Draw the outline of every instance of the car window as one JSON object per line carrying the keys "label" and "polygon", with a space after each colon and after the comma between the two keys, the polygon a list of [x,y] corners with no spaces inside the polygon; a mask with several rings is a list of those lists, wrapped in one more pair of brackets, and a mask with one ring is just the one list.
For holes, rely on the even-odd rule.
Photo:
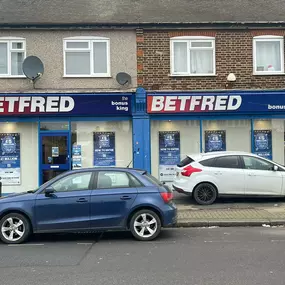
{"label": "car window", "polygon": [[98,173],[98,177],[97,188],[100,189],[120,188],[124,188],[135,187],[132,181],[127,173],[122,171],[99,171]]}
{"label": "car window", "polygon": [[176,165],[179,167],[183,167],[195,161],[191,158],[187,156],[186,155],[186,159],[185,157],[181,162]]}
{"label": "car window", "polygon": [[237,156],[224,156],[216,158],[215,162],[214,167],[225,168],[240,168],[239,161],[239,157]]}
{"label": "car window", "polygon": [[202,165],[208,167],[212,167],[215,161],[215,158],[210,158],[212,159],[208,159],[198,162]]}
{"label": "car window", "polygon": [[88,190],[92,174],[92,172],[82,172],[84,173],[79,173],[73,174],[66,176],[55,182],[51,185],[56,192],[75,191],[84,190]]}
{"label": "car window", "polygon": [[271,163],[261,159],[254,157],[247,156],[243,156],[244,163],[245,167],[245,169],[264,170],[268,171],[272,171],[273,169],[274,164]]}

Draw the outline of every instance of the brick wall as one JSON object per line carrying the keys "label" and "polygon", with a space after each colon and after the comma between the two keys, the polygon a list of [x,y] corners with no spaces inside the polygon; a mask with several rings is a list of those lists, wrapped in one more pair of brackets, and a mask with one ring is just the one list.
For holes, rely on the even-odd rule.
{"label": "brick wall", "polygon": [[[263,35],[280,35],[284,36],[285,31],[267,30],[257,31],[253,30],[249,31],[231,31],[227,30],[211,31],[157,31],[137,30],[137,57],[138,63],[137,67],[138,85],[150,90],[190,90],[213,89],[226,89],[227,75],[232,72],[236,75],[237,79],[232,88],[237,89],[285,89],[285,75],[253,75],[252,40],[254,36]],[[176,36],[212,36],[216,38],[216,76],[190,77],[170,77],[170,38]]]}

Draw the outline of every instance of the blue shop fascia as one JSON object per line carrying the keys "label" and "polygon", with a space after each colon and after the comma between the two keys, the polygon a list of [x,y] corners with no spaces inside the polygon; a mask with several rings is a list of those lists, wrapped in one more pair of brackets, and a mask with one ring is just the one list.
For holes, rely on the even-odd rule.
{"label": "blue shop fascia", "polygon": [[246,91],[242,90],[207,92],[155,92],[137,88],[136,92],[130,93],[46,94],[0,94],[0,111],[1,115],[0,128],[1,149],[0,158],[0,176],[2,180],[4,193],[27,191],[34,188],[62,172],[72,169],[99,166],[109,166],[132,167],[146,169],[162,181],[171,182],[175,175],[175,165],[188,154],[199,152],[238,150],[252,152],[284,164],[284,130],[285,108],[285,90],[268,91],[258,90]]}

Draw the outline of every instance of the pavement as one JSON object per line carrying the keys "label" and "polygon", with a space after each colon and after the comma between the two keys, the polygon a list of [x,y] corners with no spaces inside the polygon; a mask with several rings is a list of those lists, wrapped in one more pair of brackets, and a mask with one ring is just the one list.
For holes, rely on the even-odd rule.
{"label": "pavement", "polygon": [[119,233],[79,235],[50,235],[36,236],[27,244],[15,246],[0,245],[0,285],[87,285],[91,284],[102,285],[124,285],[128,284],[143,285],[163,285],[167,284],[180,285],[275,285],[284,284],[285,276],[284,266],[285,242],[285,228],[256,228],[198,228],[176,229],[164,230],[157,240],[150,242],[139,242],[134,240],[129,233]]}
{"label": "pavement", "polygon": [[190,197],[175,192],[174,195],[176,204],[178,208],[178,227],[206,227],[217,226],[221,227],[246,226],[263,226],[265,227],[285,225],[285,198],[239,198],[220,199],[212,205],[206,206],[197,205]]}

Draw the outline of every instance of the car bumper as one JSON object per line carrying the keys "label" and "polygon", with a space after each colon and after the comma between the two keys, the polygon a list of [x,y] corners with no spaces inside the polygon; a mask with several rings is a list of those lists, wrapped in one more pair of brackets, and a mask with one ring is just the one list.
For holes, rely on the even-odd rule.
{"label": "car bumper", "polygon": [[177,209],[175,204],[174,203],[170,203],[168,207],[169,207],[168,210],[164,211],[163,224],[162,226],[165,227],[172,227],[176,225],[177,221]]}
{"label": "car bumper", "polygon": [[191,195],[193,193],[191,192],[187,192],[181,188],[178,187],[174,185],[172,185],[174,191],[178,192],[179,193],[187,195]]}

